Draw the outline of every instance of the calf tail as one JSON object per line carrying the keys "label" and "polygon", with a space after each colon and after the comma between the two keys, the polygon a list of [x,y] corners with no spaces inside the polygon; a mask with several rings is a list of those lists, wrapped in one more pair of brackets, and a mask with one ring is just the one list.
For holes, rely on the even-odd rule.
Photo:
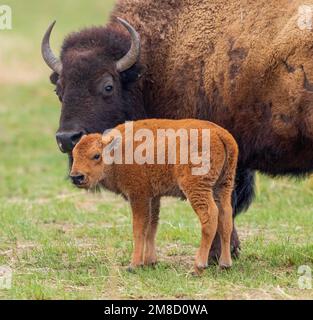
{"label": "calf tail", "polygon": [[234,189],[232,195],[232,199],[233,215],[235,216],[242,212],[247,210],[251,204],[253,200],[254,196],[255,176],[255,172],[247,168],[241,168],[239,165],[237,168],[238,156],[238,146],[233,137],[227,134],[220,137],[225,147],[226,157],[226,169],[236,173],[234,184]]}
{"label": "calf tail", "polygon": [[225,161],[222,176],[234,185],[235,181],[235,175],[237,166],[238,158],[238,147],[236,141],[226,130],[227,134],[219,135],[220,138],[224,146],[225,152]]}

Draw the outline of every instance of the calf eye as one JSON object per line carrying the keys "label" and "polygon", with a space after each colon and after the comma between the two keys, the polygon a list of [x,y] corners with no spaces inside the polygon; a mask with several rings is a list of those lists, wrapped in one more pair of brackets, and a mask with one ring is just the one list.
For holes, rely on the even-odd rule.
{"label": "calf eye", "polygon": [[100,154],[95,154],[97,155],[94,155],[92,159],[95,160],[99,160],[101,156]]}

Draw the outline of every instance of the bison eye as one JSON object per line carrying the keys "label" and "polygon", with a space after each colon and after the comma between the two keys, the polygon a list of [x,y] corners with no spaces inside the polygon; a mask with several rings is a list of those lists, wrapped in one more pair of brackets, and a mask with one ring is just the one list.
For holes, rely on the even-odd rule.
{"label": "bison eye", "polygon": [[104,74],[99,84],[98,91],[99,89],[99,93],[101,93],[104,98],[110,97],[113,94],[114,90],[114,80],[111,74]]}
{"label": "bison eye", "polygon": [[92,159],[95,160],[99,160],[101,156],[100,154],[95,154],[97,155],[94,155]]}
{"label": "bison eye", "polygon": [[105,91],[109,93],[110,92],[113,90],[113,86],[112,85],[108,85],[105,87]]}
{"label": "bison eye", "polygon": [[103,87],[102,94],[104,98],[106,97],[110,97],[113,93],[113,85],[109,84],[110,85],[106,85]]}
{"label": "bison eye", "polygon": [[113,87],[110,83],[110,85],[105,85],[102,91],[103,98],[104,97],[108,97],[112,95],[113,91]]}

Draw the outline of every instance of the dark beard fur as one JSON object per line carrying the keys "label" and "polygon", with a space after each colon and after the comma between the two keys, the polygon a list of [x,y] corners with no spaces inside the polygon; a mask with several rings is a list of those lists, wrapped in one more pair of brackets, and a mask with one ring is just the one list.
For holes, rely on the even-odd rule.
{"label": "dark beard fur", "polygon": [[73,163],[73,157],[72,153],[68,153],[69,167],[69,173],[71,171]]}
{"label": "dark beard fur", "polygon": [[70,173],[72,168],[73,162],[73,158],[72,153],[68,153],[68,165],[69,163],[68,173],[66,177],[67,180],[71,179],[70,178]]}

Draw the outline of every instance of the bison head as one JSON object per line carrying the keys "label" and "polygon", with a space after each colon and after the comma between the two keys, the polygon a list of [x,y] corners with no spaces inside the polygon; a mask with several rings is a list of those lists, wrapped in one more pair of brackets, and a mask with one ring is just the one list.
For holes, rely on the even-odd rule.
{"label": "bison head", "polygon": [[140,37],[134,28],[123,19],[118,18],[118,21],[125,29],[114,23],[104,28],[92,28],[70,35],[64,42],[60,59],[53,54],[50,45],[50,34],[56,22],[52,23],[46,32],[42,42],[42,54],[45,61],[52,70],[51,81],[56,87],[56,93],[62,105],[59,129],[56,134],[56,140],[62,152],[71,154],[74,147],[83,135],[89,133],[101,133],[105,130],[113,127],[128,120],[134,120],[145,117],[140,87],[139,80],[143,68],[139,62],[140,52]]}

